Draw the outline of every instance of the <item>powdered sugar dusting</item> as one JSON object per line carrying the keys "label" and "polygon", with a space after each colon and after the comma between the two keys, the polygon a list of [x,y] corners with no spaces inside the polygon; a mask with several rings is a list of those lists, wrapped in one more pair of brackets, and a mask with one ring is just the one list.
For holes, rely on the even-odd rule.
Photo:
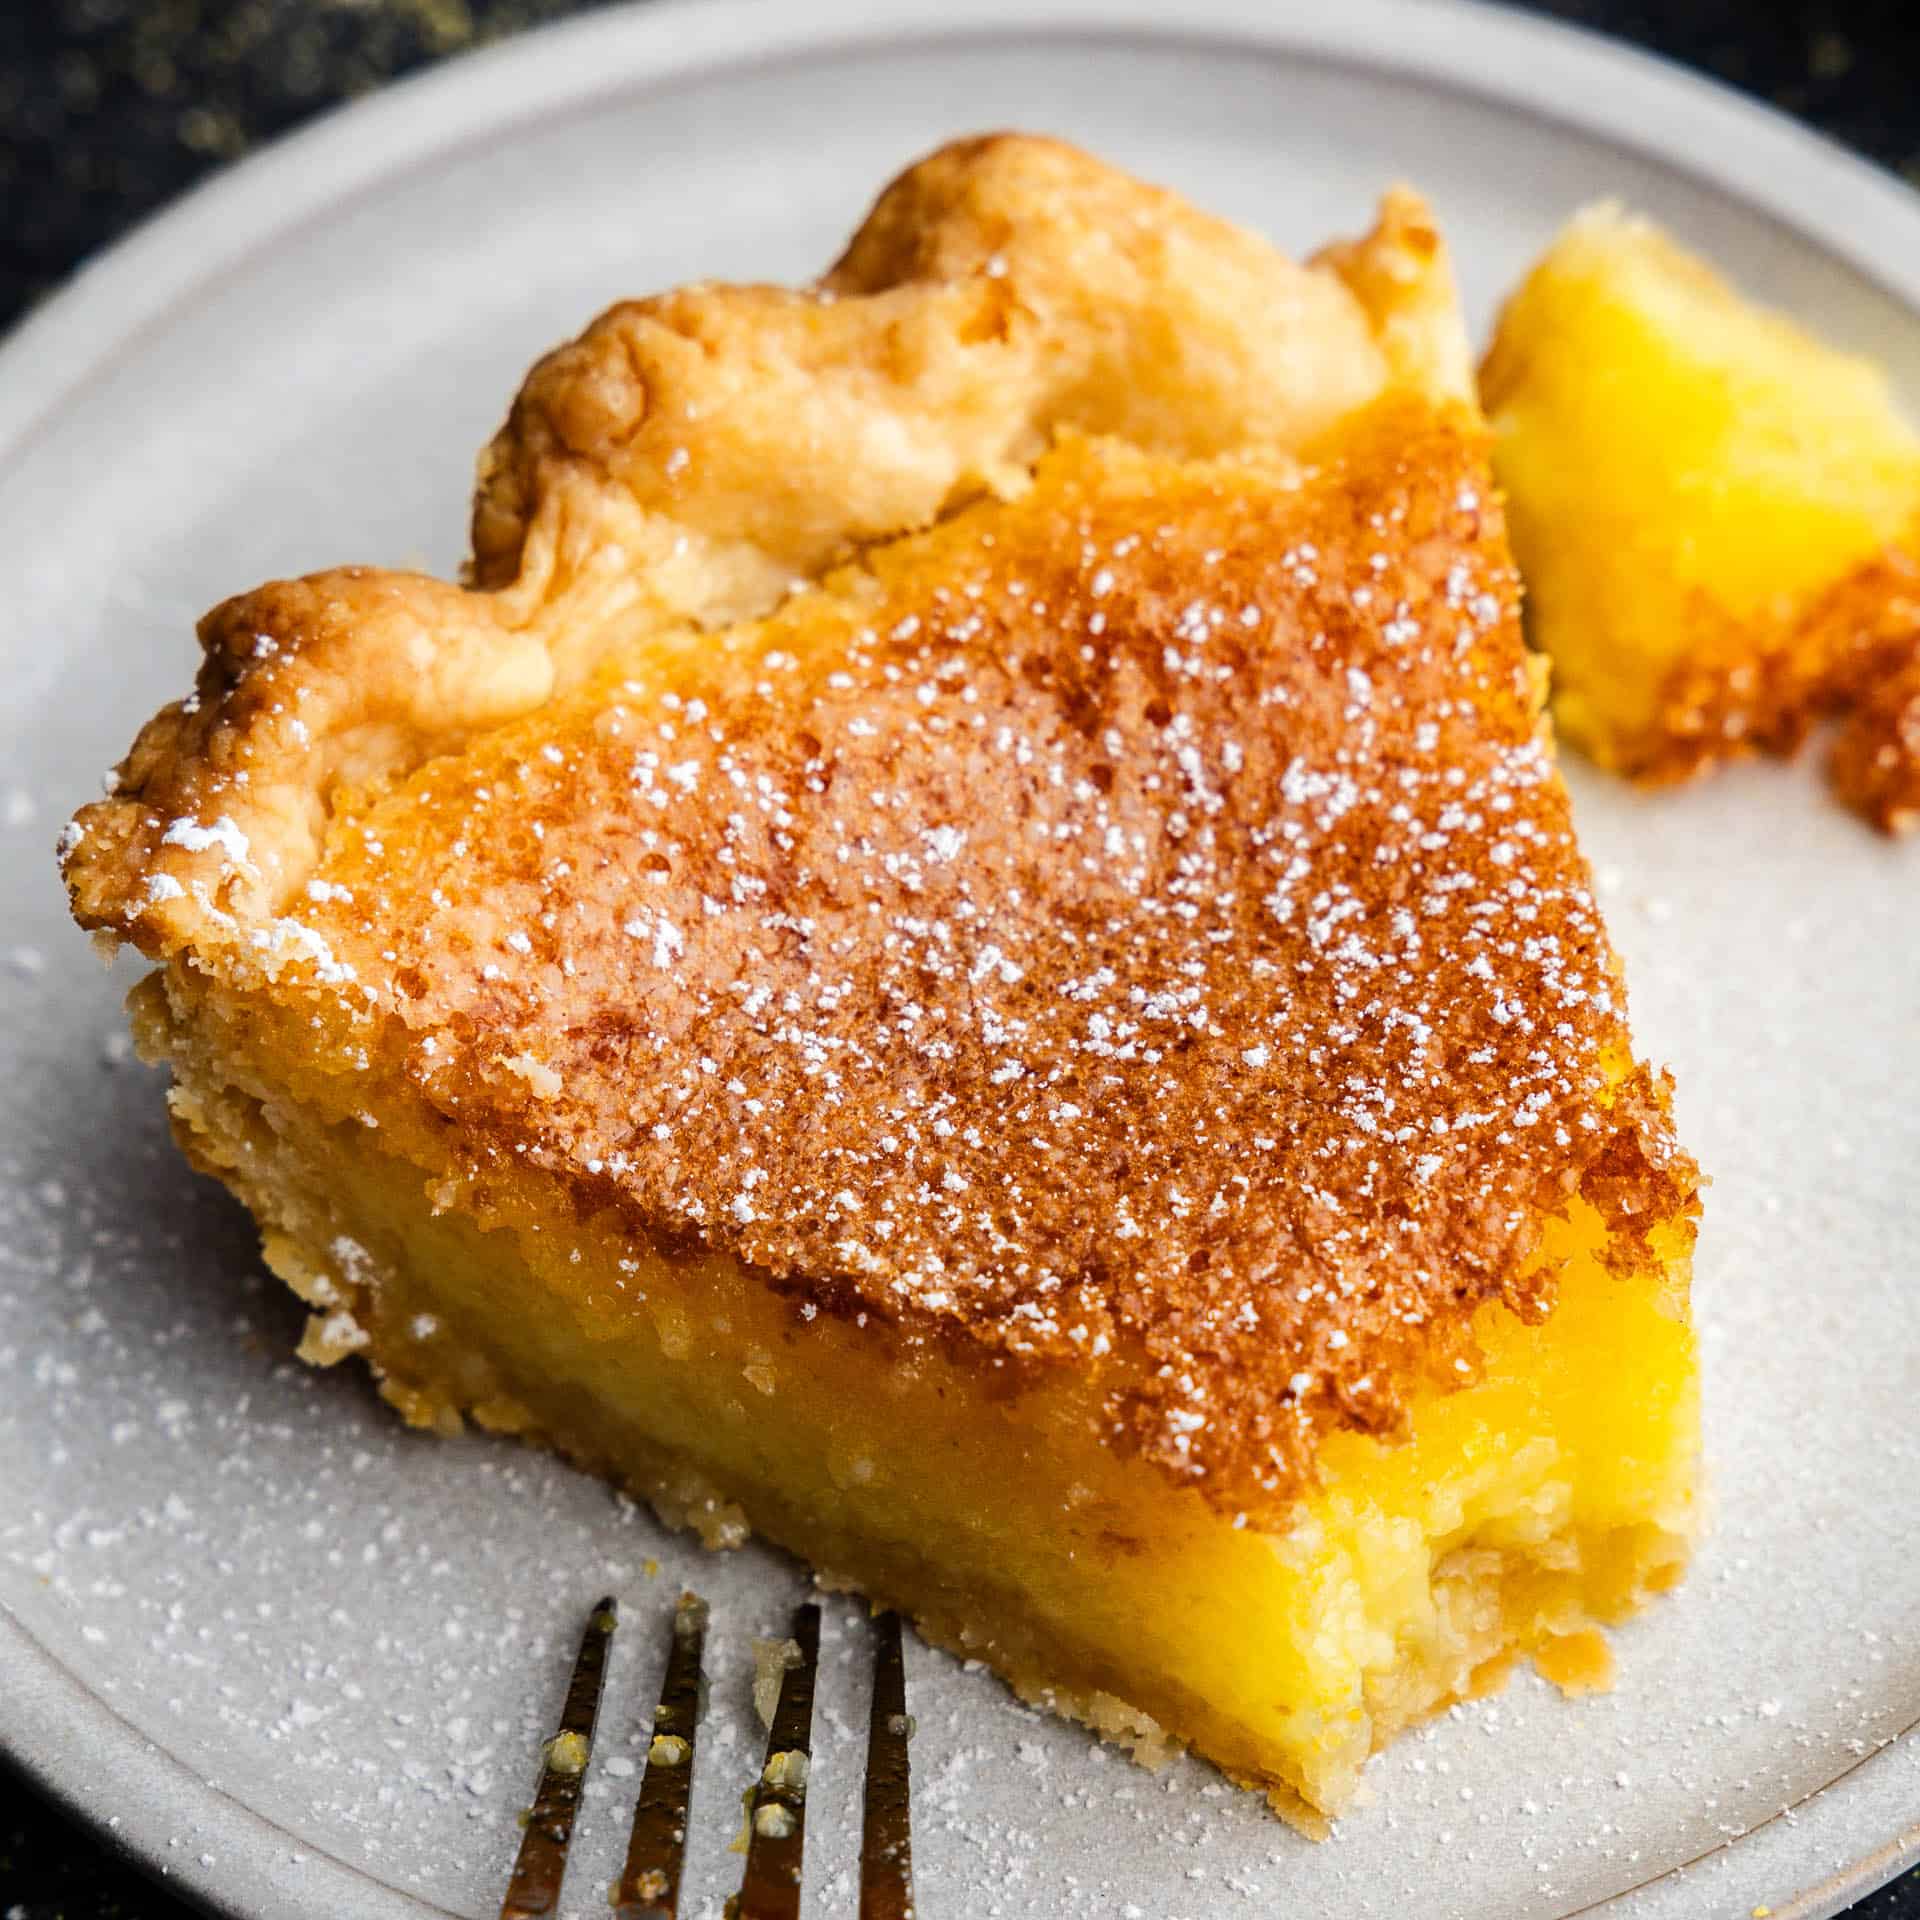
{"label": "powdered sugar dusting", "polygon": [[160,845],[180,847],[190,852],[201,852],[216,848],[236,867],[250,867],[250,845],[247,837],[229,815],[223,814],[207,825],[185,818],[173,820],[161,837]]}
{"label": "powdered sugar dusting", "polygon": [[848,1312],[877,1310],[909,1331],[958,1325],[1022,1362],[1140,1353],[1109,1389],[1116,1435],[1238,1508],[1291,1493],[1326,1425],[1391,1425],[1401,1384],[1460,1352],[1464,1321],[1489,1293],[1544,1300],[1552,1277],[1531,1267],[1540,1218],[1580,1188],[1628,1234],[1684,1206],[1688,1178],[1650,1083],[1632,1079],[1611,954],[1534,715],[1497,524],[1458,500],[1475,451],[1432,429],[1314,487],[1130,491],[1089,456],[1046,463],[1033,496],[895,554],[864,600],[715,639],[686,685],[617,678],[461,761],[437,764],[343,838],[314,920],[375,1000],[395,1006],[405,1071],[424,1098],[655,1231],[695,1233]]}

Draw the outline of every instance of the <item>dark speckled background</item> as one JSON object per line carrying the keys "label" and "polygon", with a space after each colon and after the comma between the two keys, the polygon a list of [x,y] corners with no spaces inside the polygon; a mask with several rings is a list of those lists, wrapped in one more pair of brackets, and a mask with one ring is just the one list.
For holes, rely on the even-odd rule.
{"label": "dark speckled background", "polygon": [[[0,329],[49,291],[86,256],[206,174],[319,111],[416,67],[605,0],[0,0]],[[1705,71],[1791,111],[1920,185],[1920,0],[1545,0],[1534,9],[1614,33]],[[0,1771],[0,1920],[184,1920],[185,1909]],[[1920,1920],[1920,1873],[1858,1907],[1850,1920]]]}

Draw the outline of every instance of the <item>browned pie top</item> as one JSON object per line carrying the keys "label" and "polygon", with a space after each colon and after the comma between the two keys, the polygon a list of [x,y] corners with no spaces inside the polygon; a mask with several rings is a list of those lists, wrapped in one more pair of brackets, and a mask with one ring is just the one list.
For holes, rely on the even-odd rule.
{"label": "browned pie top", "polygon": [[[1448,396],[1387,376],[1376,398],[1328,426],[1203,458],[1054,422],[1036,469],[792,591],[765,617],[692,626],[619,604],[564,689],[474,691],[526,635],[507,600],[389,576],[338,576],[266,590],[211,616],[201,710],[155,722],[117,799],[85,813],[68,863],[82,917],[265,1001],[321,1009],[313,1047],[358,1081],[368,1110],[405,1098],[443,1116],[477,1179],[541,1168],[658,1245],[730,1253],[793,1296],[797,1313],[863,1313],[960,1352],[1081,1371],[1102,1388],[1117,1438],[1234,1508],[1290,1495],[1330,1427],[1390,1428],[1412,1383],[1466,1376],[1471,1313],[1496,1295],[1529,1315],[1551,1304],[1541,1222],[1582,1196],[1631,1260],[1654,1225],[1690,1217],[1696,1174],[1672,1140],[1664,1087],[1632,1061],[1615,970],[1547,752],[1477,420]],[[332,656],[411,664],[417,684],[461,661],[463,717],[406,743],[322,673]],[[332,744],[319,777],[312,737],[324,707]]]}

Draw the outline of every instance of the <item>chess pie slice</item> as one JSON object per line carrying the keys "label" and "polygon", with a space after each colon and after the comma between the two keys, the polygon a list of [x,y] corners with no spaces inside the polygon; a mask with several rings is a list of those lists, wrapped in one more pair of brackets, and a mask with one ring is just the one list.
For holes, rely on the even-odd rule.
{"label": "chess pie slice", "polygon": [[1666,1083],[1633,1059],[1618,973],[1548,750],[1445,253],[1418,199],[1395,192],[1368,237],[1304,265],[1063,145],[1003,136],[941,150],[888,188],[837,267],[807,290],[701,286],[615,309],[535,369],[482,465],[470,586],[354,569],[263,587],[208,615],[198,691],[154,720],[64,848],[77,917],[157,963],[133,1004],[143,1050],[169,1066],[179,1141],[256,1213],[270,1263],[312,1306],[307,1358],[362,1357],[407,1420],[451,1433],[467,1418],[556,1447],[722,1546],[756,1531],[1149,1759],[1187,1742],[1308,1826],[1342,1806],[1383,1740],[1530,1653],[1570,1685],[1602,1678],[1605,1623],[1678,1576],[1694,1526],[1695,1356],[1686,1295],[1698,1176],[1673,1136]]}

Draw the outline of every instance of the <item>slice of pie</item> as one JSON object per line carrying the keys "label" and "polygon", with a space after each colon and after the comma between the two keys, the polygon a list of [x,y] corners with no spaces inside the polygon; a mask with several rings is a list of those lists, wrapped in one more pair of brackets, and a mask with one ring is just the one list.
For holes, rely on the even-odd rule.
{"label": "slice of pie", "polygon": [[1694,1527],[1695,1357],[1686,1299],[1697,1173],[1672,1136],[1666,1084],[1632,1057],[1618,975],[1546,746],[1445,256],[1419,201],[1394,193],[1371,235],[1308,266],[1058,144],[1005,136],[942,150],[889,187],[841,262],[812,289],[698,287],[614,310],[535,370],[482,466],[472,587],[353,569],[263,588],[210,614],[198,692],[155,719],[65,849],[77,916],[159,963],[134,1000],[144,1050],[171,1066],[178,1138],[259,1217],[269,1261],[313,1306],[306,1356],[363,1355],[408,1420],[452,1432],[463,1416],[555,1446],[722,1545],[756,1530],[1146,1757],[1187,1742],[1306,1822],[1350,1799],[1369,1751],[1527,1651],[1571,1684],[1605,1677],[1595,1632],[1677,1577]]}
{"label": "slice of pie", "polygon": [[1555,715],[1563,732],[1604,764],[1644,780],[1673,780],[1750,751],[1793,752],[1822,715],[1841,715],[1829,768],[1843,800],[1890,832],[1920,819],[1920,437],[1898,412],[1885,371],[1752,304],[1648,221],[1602,205],[1577,216],[1538,263],[1504,310],[1481,380],[1494,431],[1496,476],[1508,495],[1515,551],[1527,581],[1532,638],[1553,658]]}

